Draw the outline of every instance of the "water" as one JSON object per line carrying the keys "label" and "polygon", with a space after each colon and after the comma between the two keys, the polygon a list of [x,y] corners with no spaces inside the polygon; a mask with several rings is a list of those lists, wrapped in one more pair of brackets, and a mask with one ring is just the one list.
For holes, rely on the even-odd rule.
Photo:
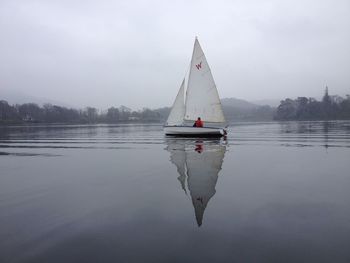
{"label": "water", "polygon": [[165,138],[159,125],[38,126],[16,127],[0,127],[0,262],[217,262],[350,262],[350,122],[338,122],[241,123],[231,127],[227,140],[185,139]]}

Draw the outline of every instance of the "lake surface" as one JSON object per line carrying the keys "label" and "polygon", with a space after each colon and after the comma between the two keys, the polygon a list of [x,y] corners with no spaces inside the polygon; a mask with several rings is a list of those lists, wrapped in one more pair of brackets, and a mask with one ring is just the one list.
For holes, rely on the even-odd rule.
{"label": "lake surface", "polygon": [[0,127],[0,262],[189,262],[350,262],[350,122],[332,122],[239,123],[231,126],[227,140],[165,138],[160,125],[25,126]]}

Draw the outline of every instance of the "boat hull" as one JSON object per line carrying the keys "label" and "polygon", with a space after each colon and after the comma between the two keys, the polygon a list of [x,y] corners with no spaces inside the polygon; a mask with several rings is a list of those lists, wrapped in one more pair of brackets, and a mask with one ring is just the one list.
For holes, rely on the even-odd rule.
{"label": "boat hull", "polygon": [[223,128],[215,127],[200,127],[180,126],[164,126],[164,131],[166,135],[171,136],[193,137],[220,137],[225,135],[227,131]]}

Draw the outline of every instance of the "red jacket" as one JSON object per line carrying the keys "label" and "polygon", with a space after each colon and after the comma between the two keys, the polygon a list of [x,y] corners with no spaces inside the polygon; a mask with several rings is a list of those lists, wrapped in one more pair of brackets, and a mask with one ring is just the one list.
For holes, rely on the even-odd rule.
{"label": "red jacket", "polygon": [[199,120],[196,120],[195,123],[195,127],[203,127],[203,121]]}

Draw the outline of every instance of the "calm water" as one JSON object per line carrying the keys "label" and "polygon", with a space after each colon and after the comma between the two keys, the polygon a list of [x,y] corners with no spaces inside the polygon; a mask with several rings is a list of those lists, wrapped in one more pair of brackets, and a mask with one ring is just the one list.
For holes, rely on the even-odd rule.
{"label": "calm water", "polygon": [[350,262],[350,122],[292,122],[288,123],[253,123],[237,124],[231,128],[227,140],[183,139],[165,138],[160,125],[0,127],[0,262],[188,262]]}

